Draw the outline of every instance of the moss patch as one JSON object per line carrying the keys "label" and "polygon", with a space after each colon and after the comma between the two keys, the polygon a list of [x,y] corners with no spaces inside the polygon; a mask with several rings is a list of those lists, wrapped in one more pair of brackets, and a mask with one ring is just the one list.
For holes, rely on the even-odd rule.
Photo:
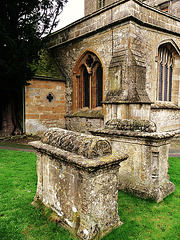
{"label": "moss patch", "polygon": [[94,110],[94,109],[92,110],[88,109],[86,110],[82,110],[78,111],[75,113],[70,115],[66,115],[66,117],[74,117],[89,118],[100,119],[104,119],[104,116],[102,112],[102,109],[98,110]]}

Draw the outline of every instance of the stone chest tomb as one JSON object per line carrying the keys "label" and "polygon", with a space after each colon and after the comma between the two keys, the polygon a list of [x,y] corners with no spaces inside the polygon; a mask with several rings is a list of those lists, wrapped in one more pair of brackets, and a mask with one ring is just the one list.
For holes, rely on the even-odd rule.
{"label": "stone chest tomb", "polygon": [[119,172],[119,188],[123,190],[134,194],[142,198],[149,198],[153,199],[157,202],[161,201],[168,195],[175,191],[175,187],[173,183],[169,181],[168,168],[169,170],[168,156],[170,143],[175,134],[176,133],[170,132],[156,132],[156,126],[153,121],[144,120],[116,119],[112,119],[107,122],[104,128],[92,131],[93,134],[99,136],[104,137],[111,143],[113,151],[117,152],[126,152],[129,156],[128,160],[122,163]]}
{"label": "stone chest tomb", "polygon": [[119,218],[117,201],[118,197],[118,179],[119,163],[127,159],[128,155],[124,154],[112,154],[112,148],[110,143],[106,139],[99,137],[73,132],[66,130],[55,128],[47,131],[44,135],[42,141],[32,142],[31,145],[37,150],[37,173],[38,177],[37,192],[34,200],[40,200],[46,205],[51,207],[59,216],[62,222],[77,233],[78,236],[83,239],[91,239],[99,234],[101,235],[122,224]]}

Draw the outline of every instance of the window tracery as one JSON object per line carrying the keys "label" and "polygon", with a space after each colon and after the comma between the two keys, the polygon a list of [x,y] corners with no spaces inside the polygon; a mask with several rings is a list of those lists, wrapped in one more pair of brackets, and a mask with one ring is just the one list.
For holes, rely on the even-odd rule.
{"label": "window tracery", "polygon": [[173,65],[173,59],[171,51],[169,50],[167,46],[161,46],[159,47],[158,56],[158,68],[159,72],[158,77],[158,89],[157,100],[162,101],[171,101],[172,99],[172,83]]}
{"label": "window tracery", "polygon": [[76,96],[76,101],[77,105],[76,110],[79,109],[87,108],[91,109],[102,106],[103,94],[103,69],[101,63],[95,54],[88,52],[82,59],[78,65],[77,69],[76,78],[76,85],[73,90],[77,93],[73,96]]}

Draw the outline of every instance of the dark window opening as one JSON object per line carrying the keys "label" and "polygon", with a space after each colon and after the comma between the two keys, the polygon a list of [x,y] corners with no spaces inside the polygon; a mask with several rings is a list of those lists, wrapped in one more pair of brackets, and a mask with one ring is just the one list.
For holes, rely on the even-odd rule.
{"label": "dark window opening", "polygon": [[102,67],[100,65],[97,67],[96,74],[96,105],[98,106],[102,106],[102,99],[103,85],[102,78],[103,80],[102,71]]}
{"label": "dark window opening", "polygon": [[86,68],[85,68],[83,72],[83,107],[89,107],[90,97],[89,99],[90,95],[89,97],[90,93],[89,95],[90,91],[89,80],[89,76],[87,71]]}
{"label": "dark window opening", "polygon": [[46,97],[49,102],[53,102],[52,101],[54,98],[52,93],[49,93],[47,97]]}
{"label": "dark window opening", "polygon": [[157,100],[162,101],[171,101],[172,91],[172,81],[173,65],[173,61],[172,54],[169,49],[165,46],[161,46],[159,49],[158,56],[158,66],[159,70],[158,81],[158,89]]}
{"label": "dark window opening", "polygon": [[105,0],[98,0],[98,9],[99,9],[105,6]]}

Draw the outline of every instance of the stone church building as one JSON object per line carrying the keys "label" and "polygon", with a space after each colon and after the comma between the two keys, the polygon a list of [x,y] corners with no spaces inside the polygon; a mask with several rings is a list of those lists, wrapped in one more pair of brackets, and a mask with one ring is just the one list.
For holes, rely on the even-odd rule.
{"label": "stone church building", "polygon": [[51,78],[35,77],[25,89],[25,123],[26,133],[40,133],[50,127],[59,127],[79,131],[86,131],[104,126],[104,123],[110,119],[128,119],[151,120],[156,124],[158,131],[166,131],[180,129],[180,0],[111,0],[85,0],[85,17],[52,34],[49,39],[49,51],[59,72],[59,78]]}

